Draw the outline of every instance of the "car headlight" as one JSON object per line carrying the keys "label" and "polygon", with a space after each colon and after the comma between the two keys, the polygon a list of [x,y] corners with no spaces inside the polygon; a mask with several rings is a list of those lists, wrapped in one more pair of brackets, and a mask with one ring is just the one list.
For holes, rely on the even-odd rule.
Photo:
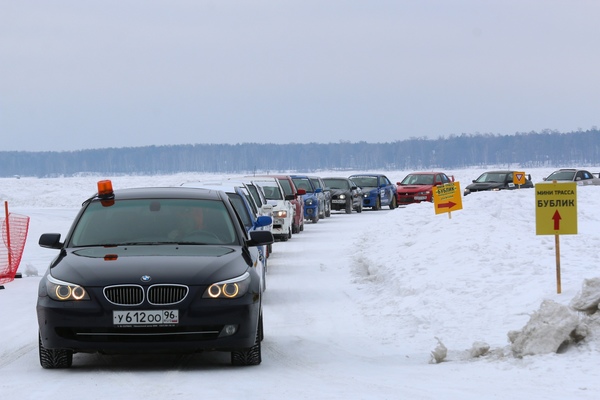
{"label": "car headlight", "polygon": [[428,195],[432,192],[428,191],[422,191],[417,193],[419,195]]}
{"label": "car headlight", "polygon": [[202,297],[204,298],[219,299],[225,298],[230,299],[241,297],[247,293],[249,289],[251,280],[250,274],[247,272],[240,276],[229,280],[214,283],[207,288]]}
{"label": "car headlight", "polygon": [[47,278],[46,287],[48,296],[54,300],[61,301],[71,301],[90,300],[89,296],[84,288],[76,284],[58,280],[48,275]]}
{"label": "car headlight", "polygon": [[346,196],[345,194],[341,194],[340,196],[339,194],[339,199],[342,200],[343,200],[347,197]]}
{"label": "car headlight", "polygon": [[285,210],[278,210],[273,213],[274,217],[282,218],[286,218],[287,216],[287,211]]}
{"label": "car headlight", "polygon": [[311,206],[313,203],[313,199],[308,199],[305,201],[305,205]]}

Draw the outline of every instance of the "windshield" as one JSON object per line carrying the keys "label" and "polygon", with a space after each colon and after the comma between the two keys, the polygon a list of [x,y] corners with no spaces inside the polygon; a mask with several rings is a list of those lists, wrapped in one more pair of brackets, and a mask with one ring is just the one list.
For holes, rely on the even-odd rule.
{"label": "windshield", "polygon": [[574,181],[575,173],[575,171],[556,171],[547,177],[547,180],[552,181],[552,180],[563,181]]}
{"label": "windshield", "polygon": [[235,244],[237,237],[230,215],[224,204],[220,201],[187,199],[134,199],[130,200],[117,200],[110,206],[103,206],[99,200],[90,203],[77,222],[72,234],[69,246],[73,247],[90,246],[153,244],[177,243],[186,244]]}
{"label": "windshield", "polygon": [[231,201],[234,208],[240,217],[247,231],[251,229],[253,225],[252,217],[251,216],[244,200],[239,194],[235,193],[227,193],[227,194]]}
{"label": "windshield", "polygon": [[360,187],[378,187],[377,181],[377,177],[361,176],[355,176],[351,179]]}
{"label": "windshield", "polygon": [[478,183],[500,183],[505,182],[506,177],[507,173],[484,173],[475,181]]}
{"label": "windshield", "polygon": [[309,178],[293,178],[293,181],[297,189],[302,189],[306,191],[306,193],[313,193],[312,185],[308,179]]}
{"label": "windshield", "polygon": [[433,185],[434,181],[434,174],[409,174],[401,181],[401,185]]}
{"label": "windshield", "polygon": [[259,183],[259,185],[262,189],[266,199],[269,200],[283,200],[283,195],[280,190],[278,186],[263,183]]}
{"label": "windshield", "polygon": [[348,181],[344,179],[323,179],[326,186],[330,188],[331,189],[348,190],[350,189],[350,185]]}
{"label": "windshield", "polygon": [[290,195],[294,195],[291,185],[290,181],[288,179],[282,178],[280,179],[278,179],[281,186],[286,196]]}

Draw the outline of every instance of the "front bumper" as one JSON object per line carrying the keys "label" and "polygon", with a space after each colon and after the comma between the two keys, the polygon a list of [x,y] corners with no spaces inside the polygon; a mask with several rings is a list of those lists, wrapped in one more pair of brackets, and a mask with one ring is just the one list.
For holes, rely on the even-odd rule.
{"label": "front bumper", "polygon": [[[205,350],[229,351],[251,347],[255,342],[260,310],[260,296],[250,292],[241,298],[226,300],[203,299],[197,293],[195,298],[176,305],[151,306],[147,304],[133,307],[115,306],[95,295],[96,301],[66,302],[55,301],[46,296],[38,298],[37,313],[40,334],[43,346],[49,349],[68,349],[77,352],[129,353],[171,351],[180,351],[191,352]],[[150,309],[179,309],[179,323],[174,325],[136,326],[114,326],[113,321],[113,310],[122,310],[133,311]],[[234,334],[229,335],[224,332],[225,325],[234,325],[238,328]]]}
{"label": "front bumper", "polygon": [[350,203],[350,207],[351,205],[352,200],[350,199],[339,200],[337,199],[332,199],[331,204],[331,210],[340,211],[345,210],[348,206]]}
{"label": "front bumper", "polygon": [[432,200],[432,196],[413,194],[403,194],[397,196],[397,201],[399,205],[402,204],[421,203],[419,202],[427,201],[431,202]]}

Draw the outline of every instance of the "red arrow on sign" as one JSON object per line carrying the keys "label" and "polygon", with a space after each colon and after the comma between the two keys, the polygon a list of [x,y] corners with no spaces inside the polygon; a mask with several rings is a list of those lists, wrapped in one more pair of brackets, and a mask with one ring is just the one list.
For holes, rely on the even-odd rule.
{"label": "red arrow on sign", "polygon": [[523,174],[516,174],[517,180],[517,181],[521,181],[523,178]]}
{"label": "red arrow on sign", "polygon": [[554,221],[554,230],[559,230],[560,228],[560,220],[562,219],[558,210],[557,209],[552,218]]}
{"label": "red arrow on sign", "polygon": [[449,200],[449,202],[445,203],[438,204],[437,208],[452,208],[457,204]]}

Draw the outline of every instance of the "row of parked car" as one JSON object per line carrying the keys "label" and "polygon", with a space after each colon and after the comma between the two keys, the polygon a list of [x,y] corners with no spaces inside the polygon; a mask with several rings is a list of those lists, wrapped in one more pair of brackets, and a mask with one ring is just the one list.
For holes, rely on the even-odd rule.
{"label": "row of parked car", "polygon": [[329,216],[332,209],[361,212],[364,206],[376,209],[386,205],[396,208],[395,186],[382,175],[359,175],[347,178],[325,178],[303,175],[266,175],[262,176],[244,176],[216,181],[185,182],[177,186],[113,189],[111,180],[99,181],[97,193],[84,201],[66,236],[56,233],[41,234],[38,244],[42,247],[59,251],[40,280],[36,307],[39,333],[38,344],[40,365],[45,369],[70,368],[75,353],[137,353],[174,351],[193,352],[206,350],[230,352],[232,365],[256,365],[262,363],[261,344],[264,338],[262,296],[267,287],[266,274],[275,239],[285,242],[295,234],[303,231],[305,222],[316,222]]}
{"label": "row of parked car", "polygon": [[[441,172],[415,172],[407,175],[401,182],[397,182],[397,201],[399,205],[427,201],[433,201],[432,193],[435,186],[446,184],[454,181],[454,177]],[[505,170],[491,170],[483,173],[464,188],[463,194],[467,195],[474,192],[508,190],[527,188],[533,188],[534,184],[529,174],[525,175],[523,171]],[[586,170],[573,168],[564,168],[555,171],[548,176],[543,178],[543,182],[574,182],[580,185],[600,185],[600,173],[594,174]],[[515,183],[515,174],[523,174],[521,183]]]}
{"label": "row of parked car", "polygon": [[[262,296],[267,287],[266,276],[269,256],[276,238],[284,242],[303,230],[305,222],[315,223],[331,214],[332,210],[361,212],[366,207],[376,210],[413,202],[430,201],[433,186],[451,182],[455,179],[441,172],[416,172],[407,175],[401,182],[393,183],[383,174],[358,174],[347,177],[323,177],[296,174],[284,175],[244,176],[213,182],[186,182],[176,187],[156,187],[113,189],[111,181],[98,181],[98,191],[84,202],[64,239],[59,233],[45,233],[40,236],[39,245],[60,252],[51,262],[39,284],[37,303],[39,361],[42,368],[71,368],[74,353],[138,353],[171,351],[194,352],[206,350],[230,352],[232,365],[256,365],[261,363],[261,343],[264,338]],[[485,190],[512,189],[512,171],[489,171],[478,178],[473,184],[492,183]],[[560,170],[545,179],[596,183],[599,179],[586,171]],[[506,187],[492,186],[506,182]]]}

